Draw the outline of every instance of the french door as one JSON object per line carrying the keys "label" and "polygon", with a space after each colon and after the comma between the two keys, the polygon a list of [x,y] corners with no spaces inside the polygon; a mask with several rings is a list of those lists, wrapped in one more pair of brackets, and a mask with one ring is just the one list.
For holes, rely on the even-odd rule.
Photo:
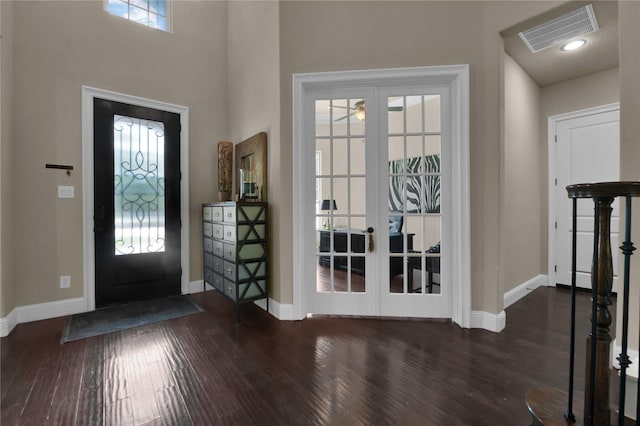
{"label": "french door", "polygon": [[179,114],[102,99],[94,98],[94,221],[95,243],[95,301],[96,307],[164,296],[181,294],[180,163],[180,118]]}
{"label": "french door", "polygon": [[313,258],[314,272],[306,290],[308,311],[317,314],[450,318],[452,314],[452,292],[450,268],[451,228],[450,165],[452,153],[450,147],[449,92],[442,86],[414,85],[310,90],[303,112],[306,126],[303,153],[309,162],[311,155],[315,165],[305,176],[304,182],[315,197],[307,197],[309,215],[302,217],[306,235],[314,235],[304,250],[305,261]]}

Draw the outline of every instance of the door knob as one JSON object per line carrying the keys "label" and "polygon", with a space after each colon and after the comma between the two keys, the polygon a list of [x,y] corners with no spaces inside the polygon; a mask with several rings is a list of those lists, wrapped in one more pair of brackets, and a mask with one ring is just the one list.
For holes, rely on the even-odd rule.
{"label": "door knob", "polygon": [[368,245],[368,251],[371,252],[374,250],[374,238],[373,231],[374,233],[374,228],[370,227],[368,227],[367,230],[369,242]]}

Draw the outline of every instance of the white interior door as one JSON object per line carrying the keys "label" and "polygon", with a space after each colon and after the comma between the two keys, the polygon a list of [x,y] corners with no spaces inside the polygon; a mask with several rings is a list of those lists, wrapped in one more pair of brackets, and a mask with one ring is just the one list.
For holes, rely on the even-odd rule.
{"label": "white interior door", "polygon": [[[566,186],[579,183],[619,181],[619,160],[620,156],[619,139],[619,110],[609,111],[561,120],[556,123],[556,174],[557,180],[555,200],[557,225],[556,238],[556,253],[557,259],[556,283],[571,286],[571,250],[572,222],[572,201],[567,197]],[[591,199],[578,200],[577,218],[576,285],[583,288],[591,288],[591,269],[593,252],[594,204]],[[617,200],[612,204],[611,231],[611,241],[614,273],[613,292],[617,290],[617,261],[619,242],[619,204]]]}
{"label": "white interior door", "polygon": [[312,313],[353,315],[451,318],[451,288],[447,282],[449,235],[447,215],[451,199],[445,193],[449,188],[449,171],[442,165],[449,162],[450,151],[442,116],[448,102],[446,92],[422,87],[321,90],[313,96],[315,155],[315,216],[309,223],[315,230],[315,281],[310,284],[310,308]]}
{"label": "white interior door", "polygon": [[307,218],[307,226],[315,232],[314,246],[315,280],[309,281],[310,311],[317,314],[377,315],[376,255],[375,250],[377,201],[374,189],[376,156],[373,119],[365,119],[365,103],[367,107],[366,115],[373,116],[376,104],[374,91],[370,89],[324,90],[314,94],[312,98],[313,125],[314,135],[310,138],[314,143],[315,163],[313,174],[315,189],[315,216]]}
{"label": "white interior door", "polygon": [[[380,315],[391,316],[451,318],[451,297],[452,291],[449,274],[451,238],[451,185],[451,149],[448,113],[449,100],[447,90],[442,90],[413,87],[388,87],[380,90],[380,98],[383,106],[379,120],[380,137],[378,170],[385,170],[380,177],[379,191],[380,207],[385,206],[383,219],[389,226],[389,238],[379,238],[379,255],[387,257],[379,263],[389,267],[379,272],[381,277],[388,278],[388,282],[380,282]],[[400,226],[402,239],[392,232],[392,227]]]}

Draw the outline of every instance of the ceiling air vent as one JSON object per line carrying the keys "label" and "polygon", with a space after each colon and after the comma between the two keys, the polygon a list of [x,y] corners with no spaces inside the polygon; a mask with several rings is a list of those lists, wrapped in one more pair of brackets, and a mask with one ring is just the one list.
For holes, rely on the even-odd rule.
{"label": "ceiling air vent", "polygon": [[562,43],[573,38],[591,33],[597,31],[598,27],[592,5],[590,4],[560,16],[551,20],[519,33],[520,37],[533,54],[545,49]]}

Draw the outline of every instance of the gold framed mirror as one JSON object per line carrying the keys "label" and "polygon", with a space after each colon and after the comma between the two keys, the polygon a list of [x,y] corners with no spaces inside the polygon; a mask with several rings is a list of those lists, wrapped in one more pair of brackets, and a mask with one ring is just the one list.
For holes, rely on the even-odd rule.
{"label": "gold framed mirror", "polygon": [[[267,202],[267,133],[261,132],[237,144],[235,147],[236,190],[239,198],[250,199]],[[243,177],[246,179],[243,184]]]}

